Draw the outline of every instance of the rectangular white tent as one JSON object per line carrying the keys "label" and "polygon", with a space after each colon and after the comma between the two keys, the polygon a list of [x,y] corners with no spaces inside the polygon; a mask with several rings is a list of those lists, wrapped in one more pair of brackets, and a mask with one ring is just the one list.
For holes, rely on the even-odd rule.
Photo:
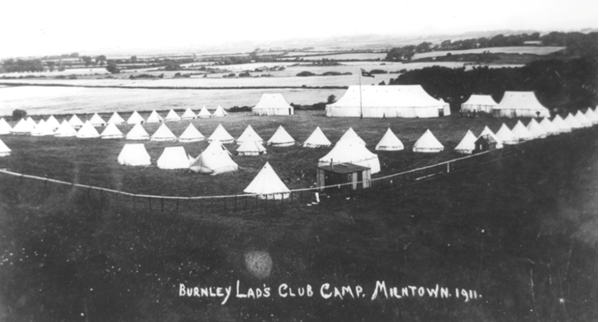
{"label": "rectangular white tent", "polygon": [[511,118],[518,117],[550,117],[550,111],[539,102],[534,92],[526,92],[506,91],[501,101],[497,106],[493,108],[493,115],[497,117],[507,117]]}
{"label": "rectangular white tent", "polygon": [[287,102],[280,93],[272,94],[268,94],[264,93],[260,100],[252,109],[253,115],[293,115],[294,111],[293,107],[287,103]]}

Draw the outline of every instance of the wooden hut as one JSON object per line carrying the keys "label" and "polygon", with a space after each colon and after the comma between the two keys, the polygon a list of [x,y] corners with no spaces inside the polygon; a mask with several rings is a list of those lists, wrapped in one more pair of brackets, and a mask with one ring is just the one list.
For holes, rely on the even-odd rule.
{"label": "wooden hut", "polygon": [[[317,168],[317,184],[321,191],[325,190],[324,186],[341,185],[351,183],[351,185],[346,185],[340,187],[343,189],[349,189],[353,190],[369,188],[371,184],[371,169],[367,167],[362,166],[349,163],[340,163],[338,164],[322,165]],[[338,189],[335,187],[331,189]]]}

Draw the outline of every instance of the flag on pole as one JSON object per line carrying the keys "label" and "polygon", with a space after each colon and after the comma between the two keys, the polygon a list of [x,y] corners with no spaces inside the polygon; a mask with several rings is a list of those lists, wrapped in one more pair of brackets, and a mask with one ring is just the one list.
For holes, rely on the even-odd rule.
{"label": "flag on pole", "polygon": [[375,76],[368,72],[363,69],[361,69],[361,76],[366,77],[372,77],[374,78]]}

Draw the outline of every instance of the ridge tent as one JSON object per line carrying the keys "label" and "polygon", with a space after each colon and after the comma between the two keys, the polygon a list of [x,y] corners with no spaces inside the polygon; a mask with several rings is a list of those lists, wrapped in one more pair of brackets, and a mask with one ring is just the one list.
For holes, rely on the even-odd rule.
{"label": "ridge tent", "polygon": [[547,136],[547,132],[538,124],[534,118],[533,117],[527,126],[527,130],[532,134],[534,139],[539,139],[544,138]]}
{"label": "ridge tent", "polygon": [[81,128],[84,124],[80,118],[75,114],[73,114],[73,115],[69,120],[70,125],[75,129],[77,129]]}
{"label": "ridge tent", "polygon": [[121,125],[126,123],[124,119],[115,111],[111,116],[108,121],[108,123],[111,123],[117,125]]}
{"label": "ridge tent", "polygon": [[31,133],[32,136],[53,136],[54,132],[50,125],[42,119]]}
{"label": "ridge tent", "polygon": [[286,147],[291,146],[295,144],[295,141],[282,126],[279,126],[278,128],[271,138],[267,141],[267,145],[270,145],[274,147]]}
{"label": "ridge tent", "polygon": [[203,141],[205,138],[194,125],[190,122],[188,126],[180,136],[179,138],[179,142],[183,143],[187,143]]}
{"label": "ridge tent", "polygon": [[503,144],[513,145],[519,143],[519,140],[505,124],[504,122],[496,134],[497,138],[502,141]]}
{"label": "ridge tent", "polygon": [[6,121],[4,118],[0,118],[0,135],[10,134],[12,130],[11,126]]}
{"label": "ridge tent", "polygon": [[511,118],[518,117],[549,117],[551,112],[539,102],[534,92],[506,91],[501,101],[497,106],[493,108],[493,115],[497,117],[507,117]]}
{"label": "ridge tent", "polygon": [[488,127],[489,126],[485,126],[485,127],[477,139],[481,137],[481,136],[488,135],[495,141],[496,145],[495,149],[499,149],[503,148],[503,146],[502,141],[498,138],[496,136]]}
{"label": "ridge tent", "polygon": [[404,150],[404,146],[403,144],[399,139],[392,131],[389,127],[381,139],[378,143],[375,148],[375,150],[390,151],[397,151]]}
{"label": "ridge tent", "polygon": [[475,149],[475,143],[477,139],[477,138],[469,129],[466,134],[457,146],[456,145],[455,151],[462,154],[472,154]]}
{"label": "ridge tent", "polygon": [[290,191],[275,172],[267,161],[260,171],[248,186],[244,189],[244,193],[253,194],[257,194],[259,199],[267,199],[280,200],[289,198]]}
{"label": "ridge tent", "polygon": [[553,120],[552,122],[555,127],[561,132],[559,133],[564,133],[571,132],[572,130],[570,126],[558,115],[556,115]]}
{"label": "ridge tent", "polygon": [[165,147],[161,155],[157,161],[157,167],[161,169],[187,169],[190,165],[190,161],[185,151],[184,147],[180,146],[174,147]]}
{"label": "ridge tent", "polygon": [[31,123],[26,121],[26,119],[22,119],[11,129],[11,134],[16,135],[30,135],[33,130],[34,132],[35,128],[35,127],[31,125]]}
{"label": "ridge tent", "polygon": [[75,137],[77,134],[77,130],[76,130],[72,127],[68,121],[64,120],[63,121],[59,127],[54,133],[55,138],[56,137]]}
{"label": "ridge tent", "polygon": [[248,141],[244,141],[238,148],[237,151],[238,155],[243,156],[255,156],[261,154],[265,154],[266,150],[262,144],[262,143],[257,141],[247,140]]}
{"label": "ridge tent", "polygon": [[428,128],[425,133],[416,141],[413,147],[413,152],[430,153],[436,153],[440,152],[444,150],[444,146],[439,142]]}
{"label": "ridge tent", "polygon": [[127,124],[133,125],[134,124],[144,123],[145,121],[141,115],[136,111],[134,111],[127,121]]}
{"label": "ridge tent", "polygon": [[394,118],[400,117],[405,118],[423,118],[438,117],[441,109],[444,115],[450,115],[450,111],[449,104],[437,100],[431,96],[419,85],[391,85],[387,86],[357,85],[350,85],[345,94],[336,102],[326,106],[326,117],[341,117]]}
{"label": "ridge tent", "polygon": [[153,110],[148,118],[147,117],[146,123],[160,123],[164,122],[163,118],[155,111],[157,110]]}
{"label": "ridge tent", "polygon": [[582,127],[592,127],[593,124],[591,120],[586,117],[579,109],[576,114],[574,116],[578,122],[579,122]]}
{"label": "ridge tent", "polygon": [[311,134],[308,139],[304,142],[303,147],[309,148],[328,147],[332,145],[332,144],[322,131],[318,125],[316,128]]}
{"label": "ridge tent", "polygon": [[342,141],[348,141],[357,143],[366,146],[366,144],[364,140],[360,138],[354,130],[350,127],[341,137],[338,141],[338,143]]}
{"label": "ridge tent", "polygon": [[239,166],[231,159],[230,154],[219,141],[212,141],[208,146],[190,165],[190,170],[197,173],[202,173],[216,175],[223,173],[237,171]]}
{"label": "ridge tent", "polygon": [[218,141],[222,144],[227,144],[232,143],[234,142],[234,138],[230,135],[222,125],[220,123],[208,139],[208,142],[217,141]]}
{"label": "ridge tent", "polygon": [[141,123],[138,123],[134,125],[134,126],[127,134],[126,136],[126,140],[149,140],[150,138],[149,134],[146,131],[143,127]]}
{"label": "ridge tent", "polygon": [[117,159],[118,163],[122,165],[133,166],[144,166],[151,165],[151,160],[150,156],[145,148],[144,144],[140,143],[129,143],[124,145]]}
{"label": "ridge tent", "polygon": [[173,142],[177,141],[177,138],[173,133],[167,126],[165,123],[162,123],[158,129],[156,131],[150,138],[151,141],[169,141]]}
{"label": "ridge tent", "polygon": [[11,152],[11,149],[6,146],[6,145],[1,139],[0,141],[0,157],[10,156]]}
{"label": "ridge tent", "polygon": [[556,135],[560,133],[559,129],[556,128],[551,121],[547,118],[543,118],[539,125],[544,129],[548,136],[549,135]]}
{"label": "ridge tent", "polygon": [[585,114],[586,117],[590,120],[591,120],[592,124],[597,124],[598,122],[598,118],[597,114],[595,114],[591,108],[588,108]]}
{"label": "ridge tent", "polygon": [[462,111],[470,112],[472,111],[479,112],[492,113],[494,108],[498,105],[493,99],[490,95],[482,95],[472,94],[466,102],[462,103],[461,108]]}
{"label": "ridge tent", "polygon": [[187,108],[183,114],[182,113],[181,120],[189,120],[196,119],[197,117],[195,113],[190,109],[192,108]]}
{"label": "ridge tent", "polygon": [[570,112],[567,117],[564,120],[565,123],[572,129],[579,129],[583,127],[574,116]]}
{"label": "ridge tent", "polygon": [[294,110],[292,106],[289,105],[280,93],[273,94],[269,94],[263,93],[259,101],[252,109],[253,115],[281,115],[286,116],[294,114]]}
{"label": "ridge tent", "polygon": [[169,122],[181,121],[181,117],[172,109],[170,109],[167,115],[164,119],[164,121]]}
{"label": "ridge tent", "polygon": [[215,111],[213,112],[212,117],[224,117],[228,115],[226,111],[219,105]]}
{"label": "ridge tent", "polygon": [[207,110],[205,106],[204,105],[198,114],[197,113],[198,118],[208,118],[212,117],[212,114]]}
{"label": "ridge tent", "polygon": [[512,130],[513,135],[521,142],[531,140],[533,139],[533,136],[523,124],[519,119],[517,123]]}
{"label": "ridge tent", "polygon": [[46,122],[50,128],[54,131],[60,126],[60,124],[56,118],[52,115],[51,115]]}
{"label": "ridge tent", "polygon": [[94,113],[94,114],[89,121],[90,121],[91,124],[96,127],[102,126],[106,126],[106,122],[97,114],[99,113]]}
{"label": "ridge tent", "polygon": [[109,122],[107,126],[105,128],[100,135],[101,139],[120,139],[124,138],[124,135],[118,128],[114,123]]}
{"label": "ridge tent", "polygon": [[263,139],[257,134],[251,126],[252,125],[248,125],[244,131],[236,141],[236,142],[239,146],[248,141],[255,141],[261,143],[263,143]]}
{"label": "ridge tent", "polygon": [[100,135],[90,121],[86,121],[82,127],[79,130],[76,135],[77,138],[96,138],[100,137]]}
{"label": "ridge tent", "polygon": [[350,163],[370,168],[372,174],[380,172],[380,164],[378,156],[370,151],[363,145],[349,141],[341,141],[336,144],[331,151],[319,160],[318,166],[326,166],[331,164]]}

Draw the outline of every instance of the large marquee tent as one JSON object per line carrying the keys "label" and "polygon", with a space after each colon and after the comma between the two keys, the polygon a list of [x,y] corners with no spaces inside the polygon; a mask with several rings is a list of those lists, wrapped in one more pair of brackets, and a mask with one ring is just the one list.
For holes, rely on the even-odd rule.
{"label": "large marquee tent", "polygon": [[501,101],[493,110],[493,115],[497,117],[507,117],[511,118],[518,117],[549,117],[551,112],[539,102],[534,92],[528,92],[506,91]]}
{"label": "large marquee tent", "polygon": [[461,108],[462,111],[470,112],[473,111],[479,112],[492,113],[493,109],[498,105],[493,99],[490,95],[480,95],[472,94],[466,102],[462,103]]}
{"label": "large marquee tent", "polygon": [[253,115],[293,115],[294,111],[293,107],[286,102],[281,93],[271,94],[264,93],[261,98],[259,102],[252,108]]}

